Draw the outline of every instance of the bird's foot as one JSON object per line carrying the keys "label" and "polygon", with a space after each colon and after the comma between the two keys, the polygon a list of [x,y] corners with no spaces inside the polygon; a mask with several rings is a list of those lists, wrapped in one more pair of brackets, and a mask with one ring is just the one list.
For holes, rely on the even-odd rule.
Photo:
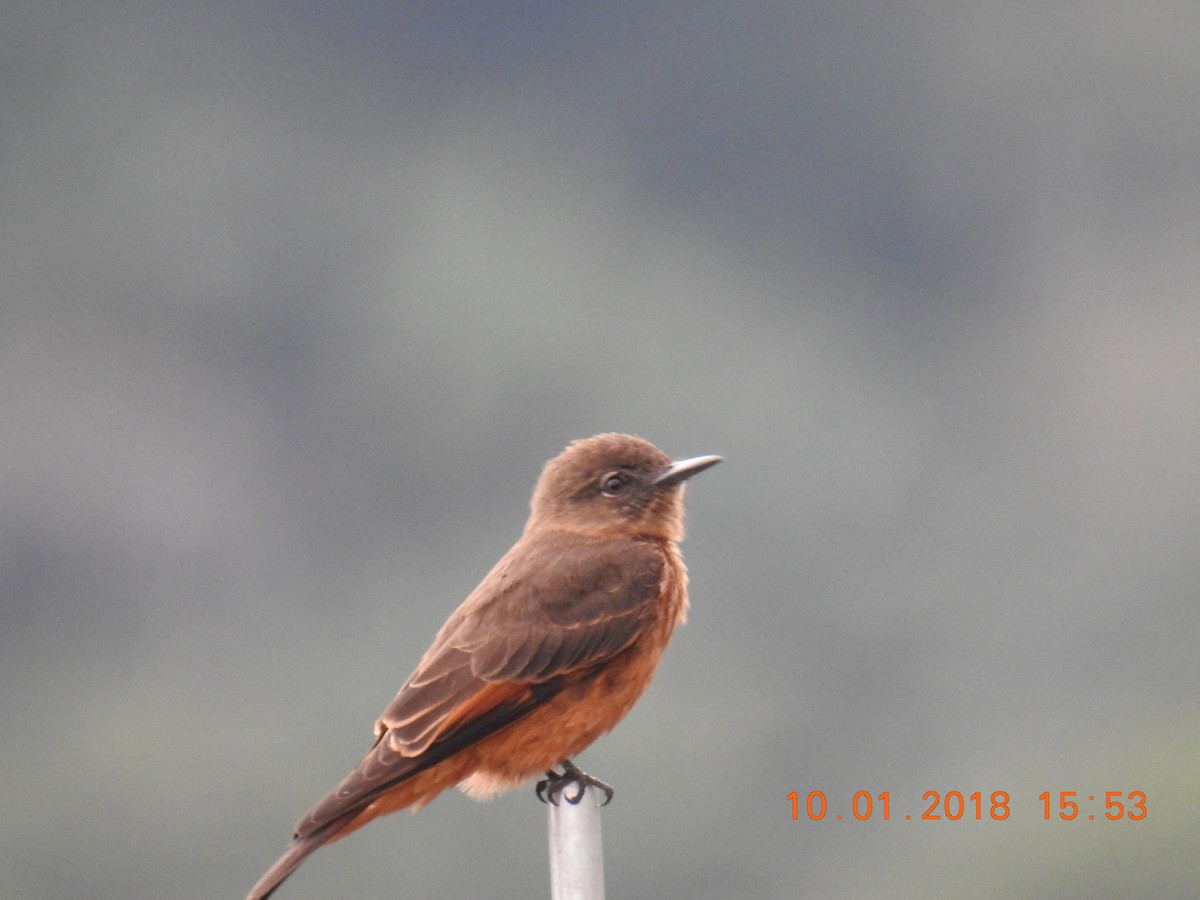
{"label": "bird's foot", "polygon": [[[536,795],[540,801],[557,806],[560,798],[574,805],[580,802],[589,786],[601,791],[605,796],[602,806],[610,802],[615,792],[612,786],[582,771],[569,760],[561,762],[562,774],[550,769],[546,773],[546,778],[536,784]],[[572,794],[564,790],[571,784],[577,785],[577,790]]]}

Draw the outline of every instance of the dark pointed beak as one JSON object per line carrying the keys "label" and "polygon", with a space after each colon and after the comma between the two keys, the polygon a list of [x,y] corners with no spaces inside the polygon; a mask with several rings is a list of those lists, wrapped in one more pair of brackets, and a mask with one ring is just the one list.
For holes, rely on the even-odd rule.
{"label": "dark pointed beak", "polygon": [[722,461],[723,457],[715,455],[705,455],[672,462],[663,472],[654,479],[653,483],[654,487],[663,487],[677,484]]}

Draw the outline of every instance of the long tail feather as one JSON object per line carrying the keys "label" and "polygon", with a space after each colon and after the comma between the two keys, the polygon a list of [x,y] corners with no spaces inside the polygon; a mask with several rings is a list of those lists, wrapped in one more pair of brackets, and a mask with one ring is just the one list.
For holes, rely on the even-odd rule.
{"label": "long tail feather", "polygon": [[361,810],[356,809],[332,821],[311,834],[296,838],[278,859],[254,886],[247,896],[246,900],[265,900],[303,863],[305,859],[323,845]]}

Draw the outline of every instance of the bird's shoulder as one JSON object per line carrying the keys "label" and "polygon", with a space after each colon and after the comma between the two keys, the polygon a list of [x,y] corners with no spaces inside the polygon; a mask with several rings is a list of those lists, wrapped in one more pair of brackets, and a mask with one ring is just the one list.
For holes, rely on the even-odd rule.
{"label": "bird's shoulder", "polygon": [[451,618],[443,632],[445,641],[468,651],[485,635],[518,631],[552,631],[565,628],[575,630],[637,612],[654,603],[673,557],[661,541],[593,536],[564,531],[525,535],[494,567]]}

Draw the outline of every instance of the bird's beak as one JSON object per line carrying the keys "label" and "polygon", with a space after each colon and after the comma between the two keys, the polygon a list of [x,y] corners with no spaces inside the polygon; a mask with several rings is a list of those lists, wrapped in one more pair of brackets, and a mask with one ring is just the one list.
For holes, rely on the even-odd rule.
{"label": "bird's beak", "polygon": [[656,487],[664,487],[677,484],[722,461],[723,457],[715,455],[705,455],[672,462],[652,483]]}

